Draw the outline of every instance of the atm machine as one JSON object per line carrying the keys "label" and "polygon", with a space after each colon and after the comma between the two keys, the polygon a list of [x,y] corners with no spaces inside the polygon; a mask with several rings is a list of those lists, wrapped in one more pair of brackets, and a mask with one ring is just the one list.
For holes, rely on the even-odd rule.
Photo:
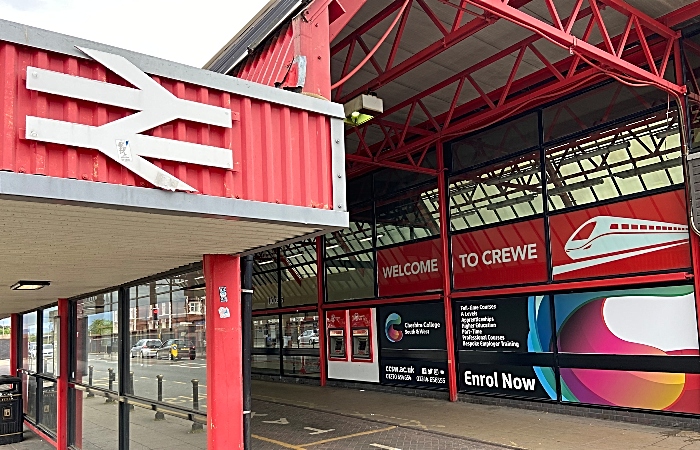
{"label": "atm machine", "polygon": [[372,316],[371,309],[362,309],[360,310],[354,310],[350,311],[351,332],[352,344],[352,349],[351,360],[354,362],[370,362],[373,360],[372,337]]}
{"label": "atm machine", "polygon": [[328,357],[330,361],[348,361],[346,343],[346,315],[347,311],[342,310],[340,311],[327,311],[326,314],[327,332],[328,336]]}

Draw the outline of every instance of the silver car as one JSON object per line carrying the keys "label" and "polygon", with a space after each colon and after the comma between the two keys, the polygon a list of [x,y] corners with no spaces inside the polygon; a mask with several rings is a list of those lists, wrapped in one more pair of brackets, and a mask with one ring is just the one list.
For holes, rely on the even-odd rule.
{"label": "silver car", "polygon": [[137,342],[131,349],[131,357],[134,358],[138,356],[145,358],[152,358],[156,357],[157,353],[157,349],[161,347],[162,343],[159,339],[142,339]]}
{"label": "silver car", "polygon": [[313,330],[305,330],[298,338],[299,347],[306,346],[310,346],[314,347],[318,346],[319,342],[319,336],[317,331]]}

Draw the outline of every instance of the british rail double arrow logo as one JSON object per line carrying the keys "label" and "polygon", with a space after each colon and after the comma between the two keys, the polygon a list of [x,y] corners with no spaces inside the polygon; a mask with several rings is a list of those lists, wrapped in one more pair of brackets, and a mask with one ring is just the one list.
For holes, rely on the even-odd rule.
{"label": "british rail double arrow logo", "polygon": [[138,112],[97,127],[31,116],[26,117],[26,139],[97,150],[159,188],[172,191],[197,191],[193,187],[149,162],[146,158],[151,158],[228,169],[233,167],[232,149],[202,145],[145,135],[141,133],[178,119],[227,128],[232,128],[232,115],[229,109],[204,104],[177,98],[145,73],[122,56],[85,48],[78,49],[136,87],[132,88],[32,67],[27,68],[26,89],[129,109]]}

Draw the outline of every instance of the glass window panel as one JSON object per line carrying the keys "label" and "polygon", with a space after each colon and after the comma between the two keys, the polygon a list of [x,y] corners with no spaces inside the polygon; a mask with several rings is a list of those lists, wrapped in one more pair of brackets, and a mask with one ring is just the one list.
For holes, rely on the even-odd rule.
{"label": "glass window panel", "polygon": [[551,211],[596,202],[683,183],[683,172],[681,160],[680,139],[677,126],[676,114],[670,115],[664,111],[552,147],[547,150],[548,195]]}
{"label": "glass window panel", "polygon": [[118,390],[119,379],[117,370],[119,357],[118,350],[119,339],[118,334],[118,293],[117,291],[77,300],[77,336],[75,344],[76,363],[75,381],[84,384],[89,384],[91,374],[94,386],[105,389]]}
{"label": "glass window panel", "polygon": [[36,405],[37,377],[29,375],[25,372],[21,372],[21,376],[23,388],[23,411],[26,416],[32,420],[35,421],[37,417]]}
{"label": "glass window panel", "polygon": [[364,250],[370,250],[372,247],[373,211],[373,207],[372,203],[364,203],[359,205],[351,206],[349,214],[350,218],[349,228],[345,228],[326,235],[325,248],[327,257],[339,256],[343,254],[356,252]]}
{"label": "glass window panel", "polygon": [[276,268],[274,271],[254,273],[252,281],[253,281],[253,309],[256,310],[279,307],[279,301],[278,282],[279,276]]}
{"label": "glass window panel", "polygon": [[327,297],[329,302],[355,299],[370,298],[374,297],[375,271],[375,263],[373,253],[369,252],[360,254],[346,256],[326,261],[326,275]]}
{"label": "glass window panel", "polygon": [[286,267],[283,260],[282,281],[282,307],[317,304],[318,300],[317,277],[317,267],[316,263]]}
{"label": "glass window panel", "polygon": [[37,346],[37,312],[32,312],[23,315],[22,320],[23,327],[22,332],[22,368],[36,372],[37,368],[36,348]]}
{"label": "glass window panel", "polygon": [[203,274],[199,271],[170,277],[130,288],[130,352],[129,356],[131,377],[127,392],[136,396],[158,402],[158,384],[162,385],[163,402],[187,408],[193,408],[193,379],[197,381],[200,409],[206,410],[206,298]]}
{"label": "glass window panel", "polygon": [[[392,169],[384,169],[377,171],[374,175],[374,197],[376,198],[392,196],[416,186],[435,181],[435,176],[402,170]],[[403,161],[404,164],[409,164],[409,161]]]}
{"label": "glass window panel", "polygon": [[461,139],[451,145],[453,164],[452,170],[456,172],[484,164],[492,160],[501,159],[539,145],[537,113],[529,115],[516,119],[495,127]]}
{"label": "glass window panel", "polygon": [[43,337],[42,360],[43,368],[42,372],[46,375],[52,375],[57,374],[58,370],[59,350],[59,327],[58,306],[51,307],[53,308],[44,309],[42,313],[43,325]]}
{"label": "glass window panel", "polygon": [[453,177],[450,181],[450,210],[452,231],[457,231],[541,214],[543,210],[541,179],[541,168],[539,152],[534,152],[511,160],[495,164]]}
{"label": "glass window panel", "polygon": [[546,142],[574,134],[608,121],[613,121],[661,104],[667,104],[668,96],[662,91],[653,87],[631,87],[615,82],[611,82],[544,109],[543,116],[544,138]]}
{"label": "glass window panel", "polygon": [[129,412],[129,436],[131,449],[157,449],[182,450],[207,449],[207,435],[206,416],[193,416],[196,423],[203,426],[197,428],[197,432],[193,432],[193,421],[166,413],[164,421],[154,421],[154,411],[137,406]]}
{"label": "glass window panel", "polygon": [[347,185],[347,199],[348,205],[352,206],[366,201],[372,198],[373,185],[373,178],[372,174],[366,175],[348,180]]}
{"label": "glass window panel", "polygon": [[427,237],[439,235],[439,213],[437,183],[435,183],[405,192],[386,200],[377,200],[376,208],[377,224],[377,247],[412,241]]}
{"label": "glass window panel", "polygon": [[293,265],[308,263],[315,263],[317,255],[316,254],[316,241],[315,238],[297,242],[280,248],[281,253],[280,256],[283,267]]}
{"label": "glass window panel", "polygon": [[253,372],[258,373],[279,375],[280,371],[280,346],[283,339],[280,335],[279,324],[279,316],[265,316],[253,317],[253,325],[251,329],[253,346],[251,367]]}
{"label": "glass window panel", "polygon": [[39,423],[54,433],[56,432],[57,416],[57,387],[56,382],[43,379],[38,380],[39,387],[40,399],[39,407],[41,410]]}
{"label": "glass window panel", "polygon": [[118,450],[118,443],[119,424],[118,417],[118,403],[105,402],[105,398],[100,395],[91,396],[86,392],[70,388],[70,394],[73,398],[75,406],[74,413],[75,433],[70,441],[74,448],[81,450]]}
{"label": "glass window panel", "polygon": [[[318,349],[319,345],[318,320],[318,314],[315,312],[306,312],[291,314],[286,314],[282,316],[282,330],[284,338],[284,348]],[[313,351],[310,353],[318,353]]]}
{"label": "glass window panel", "polygon": [[0,320],[0,334],[2,335],[2,339],[0,339],[1,348],[0,355],[0,375],[10,375],[10,345],[11,341],[10,337],[12,332],[16,332],[19,330],[12,330],[10,319],[8,318]]}

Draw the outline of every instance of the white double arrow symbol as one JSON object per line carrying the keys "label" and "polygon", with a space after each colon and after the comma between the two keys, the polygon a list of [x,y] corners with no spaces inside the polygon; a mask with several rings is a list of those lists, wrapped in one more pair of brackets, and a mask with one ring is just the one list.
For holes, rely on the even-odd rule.
{"label": "white double arrow symbol", "polygon": [[193,187],[147,161],[144,157],[229,169],[233,169],[233,157],[231,149],[196,144],[139,134],[178,119],[228,128],[232,128],[232,115],[229,109],[204,104],[177,98],[133,64],[121,56],[91,49],[78,48],[83,52],[133,85],[136,89],[32,67],[27,68],[27,89],[134,110],[139,112],[100,126],[92,126],[31,116],[26,117],[26,139],[76,147],[96,149],[154,185],[166,190],[197,191]]}

